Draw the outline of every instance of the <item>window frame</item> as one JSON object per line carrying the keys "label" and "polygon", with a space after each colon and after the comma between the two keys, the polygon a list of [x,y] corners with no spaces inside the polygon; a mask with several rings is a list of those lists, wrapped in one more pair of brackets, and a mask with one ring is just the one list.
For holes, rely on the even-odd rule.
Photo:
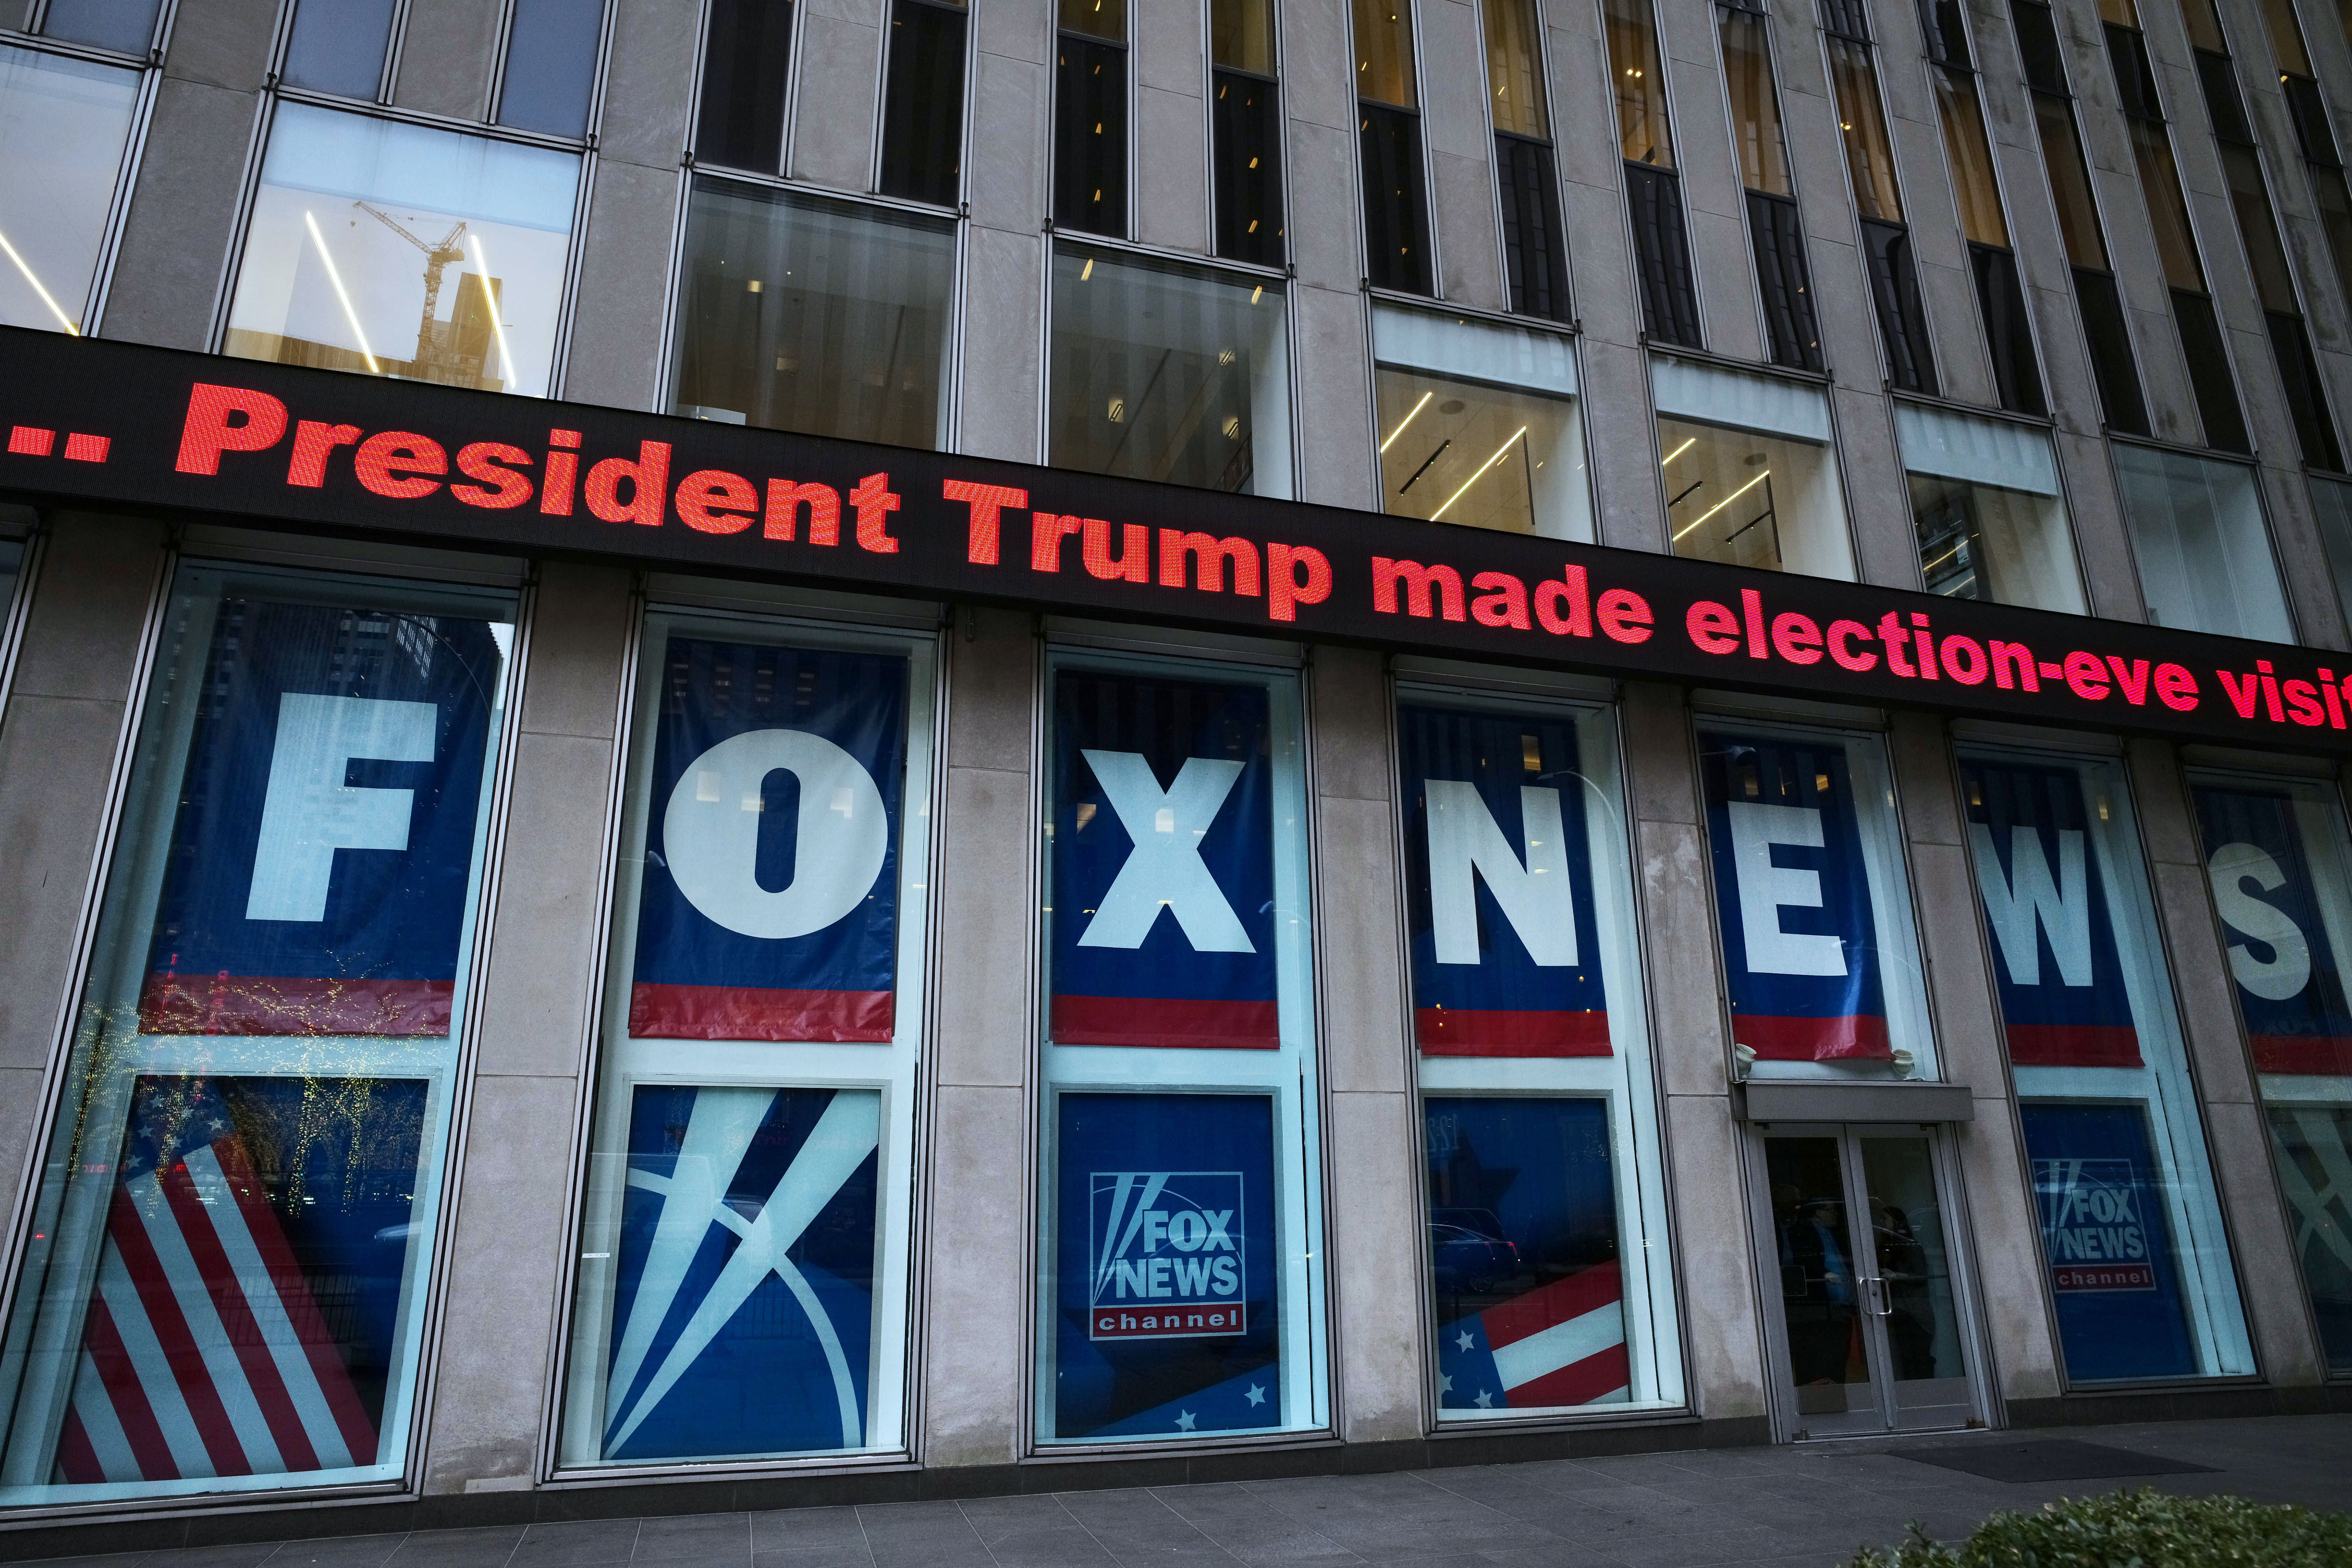
{"label": "window frame", "polygon": [[[1224,69],[1256,78],[1256,73],[1216,65],[1213,35],[1214,0],[1200,0],[1202,37],[1201,82],[1202,89],[1202,142],[1205,171],[1203,213],[1206,254],[1217,263],[1250,267],[1261,265],[1218,255],[1215,114],[1216,73]],[[1268,0],[1272,31],[1272,73],[1260,79],[1268,83],[1276,94],[1279,166],[1276,172],[1281,209],[1283,261],[1276,268],[1286,271],[1296,266],[1296,247],[1287,237],[1294,220],[1290,154],[1295,138],[1289,132],[1290,117],[1286,72],[1285,0]]]}
{"label": "window frame", "polygon": [[[1500,3],[1523,5],[1532,24],[1536,69],[1544,92],[1548,135],[1540,144],[1551,153],[1551,183],[1559,222],[1552,239],[1559,247],[1564,285],[1563,314],[1558,317],[1511,311],[1517,319],[1571,327],[1578,321],[1575,254],[1570,240],[1567,184],[1560,168],[1556,88],[1549,36],[1551,26],[1539,0],[1476,0],[1474,10],[1478,80],[1491,81],[1485,8]],[[1510,291],[1510,260],[1506,235],[1498,136],[1506,134],[1496,127],[1492,93],[1484,93],[1481,110],[1490,165],[1488,183],[1492,213],[1496,226],[1495,258],[1507,309]],[[1637,275],[1633,282],[1637,295],[1641,285]],[[1613,116],[1615,99],[1612,90],[1610,100]],[[1604,36],[1601,55],[1608,58]]]}
{"label": "window frame", "polygon": [[[1815,339],[1814,352],[1824,368],[1784,364],[1774,357],[1774,335],[1767,300],[1751,195],[1792,206],[1798,215],[1796,241],[1809,294],[1818,288],[1809,236],[1803,228],[1801,185],[1788,133],[1787,94],[1778,59],[1777,18],[1767,0],[1704,0],[1717,66],[1722,127],[1739,191],[1739,220],[1748,260],[1749,299],[1764,366],[1827,379],[1828,349],[1822,339],[1822,317],[1819,305],[1807,300]],[[1771,79],[1776,135],[1790,187],[1790,195],[1749,190],[1738,170],[1740,134],[1728,77],[1722,68],[1723,26],[1727,12],[1735,12],[1752,17],[1758,26]]]}
{"label": "window frame", "polygon": [[2229,466],[2246,471],[2251,479],[2271,566],[2284,607],[2289,636],[2285,645],[2302,644],[2306,637],[2296,599],[2282,569],[2277,528],[2258,458],[2217,448],[2184,446],[2153,438],[2132,437],[2107,430],[2104,458],[2118,499],[2117,506],[2128,558],[2133,565],[2133,586],[2140,595],[2143,616],[2147,615],[2146,588],[2128,508],[2124,501],[2125,485],[2116,459],[2121,447],[2139,448],[2161,455]]}
{"label": "window frame", "polygon": [[[1368,100],[1361,99],[1352,72],[1347,88],[1349,110],[1360,122],[1350,132],[1350,182],[1354,195],[1354,237],[1361,289],[1366,293],[1423,305],[1444,300],[1446,278],[1436,216],[1433,156],[1427,130],[1423,76],[1427,57],[1416,0],[1393,0],[1405,7],[1413,55],[1415,104],[1410,110],[1421,131],[1416,139],[1421,163],[1423,233],[1432,287],[1431,295],[1420,295],[1371,283],[1368,226],[1370,193],[1363,186],[1361,105]],[[1349,58],[1357,58],[1351,5],[1346,21]],[[1484,41],[1479,44],[1482,70]]]}
{"label": "window frame", "polygon": [[[2048,416],[2034,416],[2000,408],[1960,404],[1911,395],[1889,393],[1890,397],[1939,412],[1991,422],[2003,423],[2036,432],[2048,445],[2058,488],[2056,495],[2067,535],[2070,559],[2074,562],[2076,584],[2085,606],[2079,614],[2090,616],[2099,613],[2092,599],[2092,581],[2083,557],[2079,530],[2074,521],[2074,498],[2069,485],[2068,468],[2060,452],[2054,420]],[[1913,471],[1902,453],[1900,423],[1895,425],[1896,463],[1907,484]],[[1924,563],[1916,561],[1923,592],[1925,588]],[[1916,558],[1918,552],[1916,547],[1908,552]]]}
{"label": "window frame", "polygon": [[[842,194],[883,203],[903,203],[912,208],[958,218],[958,278],[962,274],[962,221],[968,215],[972,167],[975,94],[973,89],[977,58],[977,27],[971,0],[956,5],[939,4],[939,0],[910,0],[942,10],[956,9],[965,17],[962,89],[959,109],[961,148],[957,189],[950,202],[936,205],[913,199],[882,194],[884,142],[887,132],[891,69],[897,41],[892,17],[898,0],[882,0],[885,38],[878,55],[872,157],[866,192]],[[959,316],[961,289],[955,289]]]}
{"label": "window frame", "polygon": [[[595,60],[579,145],[592,150],[598,142],[613,41],[616,28],[616,0],[599,0],[599,25],[595,50]],[[484,123],[508,130],[519,129],[499,125],[509,68],[515,15],[522,0],[505,0],[495,46],[496,68],[483,116]],[[525,135],[551,134],[524,131]]]}

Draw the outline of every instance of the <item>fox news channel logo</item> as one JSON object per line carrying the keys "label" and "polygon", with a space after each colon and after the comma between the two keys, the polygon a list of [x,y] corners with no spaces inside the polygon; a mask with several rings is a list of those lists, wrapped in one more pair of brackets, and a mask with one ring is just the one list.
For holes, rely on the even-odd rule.
{"label": "fox news channel logo", "polygon": [[1090,1179],[1090,1339],[1100,1340],[1233,1336],[1244,1332],[1246,1282],[1242,1240],[1243,1173],[1238,1172],[1096,1172]]}
{"label": "fox news channel logo", "polygon": [[2055,1290],[2074,1292],[2156,1289],[2156,1278],[2141,1207],[2143,1190],[2129,1159],[2047,1159],[2034,1161],[2036,1191],[2042,1205],[2045,1239]]}

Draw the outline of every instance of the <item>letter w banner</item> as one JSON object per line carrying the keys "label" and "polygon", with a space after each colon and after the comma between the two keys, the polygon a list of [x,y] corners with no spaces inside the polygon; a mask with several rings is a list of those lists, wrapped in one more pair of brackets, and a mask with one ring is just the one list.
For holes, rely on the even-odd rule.
{"label": "letter w banner", "polygon": [[487,621],[351,606],[231,598],[218,600],[203,682],[178,697],[196,707],[140,1005],[140,1028],[150,1035],[443,1037],[449,1031],[501,654]]}
{"label": "letter w banner", "polygon": [[1279,1045],[1273,885],[1271,722],[1267,691],[1260,687],[1064,670],[1055,679],[1051,1038],[1060,1045],[1276,1048]]}
{"label": "letter w banner", "polygon": [[1402,780],[1412,809],[1405,842],[1416,1035],[1423,1054],[1505,1057],[1593,1057],[1612,1054],[1596,928],[1584,786],[1573,720],[1403,706],[1400,710]]}
{"label": "letter w banner", "polygon": [[2322,914],[2322,896],[2306,847],[2296,800],[2284,792],[2199,786],[2194,792],[2216,907],[2225,926],[2229,959],[2257,1071],[2280,1074],[2352,1076],[2352,1014],[2334,932]]}
{"label": "letter w banner", "polygon": [[672,637],[667,647],[654,754],[629,1028],[635,1038],[887,1042],[893,1037],[898,835],[907,752],[908,661],[901,657]]}
{"label": "letter w banner", "polygon": [[1729,979],[1734,1039],[1765,1060],[1888,1059],[1892,1054],[1876,927],[1856,801],[1843,744],[1836,742],[1706,731],[1700,735],[1702,783],[1708,820],[1725,963]]}
{"label": "letter w banner", "polygon": [[127,1135],[87,1302],[68,1409],[58,1433],[53,1479],[60,1483],[158,1481],[338,1470],[375,1466],[407,1270],[430,1240],[410,1234],[428,1092],[424,1080],[144,1077],[134,1080]]}
{"label": "letter w banner", "polygon": [[633,1102],[604,1415],[607,1459],[647,1461],[821,1451],[864,1447],[873,1312],[880,1095],[876,1090],[641,1086]]}
{"label": "letter w banner", "polygon": [[2090,826],[2081,776],[2074,768],[1992,762],[1964,756],[1961,765],[1970,851],[1997,963],[2000,995],[2011,1063],[2021,1067],[2139,1067],[2142,1057],[2098,853]]}

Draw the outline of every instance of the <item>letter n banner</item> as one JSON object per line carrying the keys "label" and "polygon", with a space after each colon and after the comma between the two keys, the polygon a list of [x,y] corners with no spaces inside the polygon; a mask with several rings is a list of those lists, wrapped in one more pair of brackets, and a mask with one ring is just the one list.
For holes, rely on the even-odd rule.
{"label": "letter n banner", "polygon": [[908,661],[901,656],[672,637],[666,651],[650,784],[640,807],[648,814],[628,1029],[635,1038],[886,1042],[893,1037],[898,835],[907,752]]}

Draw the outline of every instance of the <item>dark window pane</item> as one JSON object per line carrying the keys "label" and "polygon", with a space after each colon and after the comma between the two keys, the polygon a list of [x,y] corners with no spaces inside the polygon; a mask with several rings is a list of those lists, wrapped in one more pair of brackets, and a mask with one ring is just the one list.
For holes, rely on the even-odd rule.
{"label": "dark window pane", "polygon": [[2108,429],[2146,437],[2150,433],[2125,312],[2115,277],[2107,271],[2078,267],[2073,271],[2076,298]]}
{"label": "dark window pane", "polygon": [[2011,9],[2026,79],[2032,87],[2040,91],[2065,95],[2070,90],[2051,7],[2035,0],[2014,0]]}
{"label": "dark window pane", "polygon": [[1228,258],[1277,266],[1285,259],[1282,201],[1278,89],[1273,81],[1234,70],[1218,69],[1213,74],[1212,113],[1216,253]]}
{"label": "dark window pane", "polygon": [[2000,404],[2009,410],[2038,416],[2047,414],[2028,312],[2012,252],[1981,244],[1969,246],[1971,265]]}
{"label": "dark window pane", "polygon": [[2293,277],[2281,240],[2257,151],[2250,145],[2225,143],[2219,149],[2232,206],[2238,221],[2257,293],[2265,310],[2300,313]]}
{"label": "dark window pane", "polygon": [[2352,307],[2352,188],[2348,188],[2346,174],[2341,169],[2325,166],[2311,166],[2310,173],[2319,215],[2344,299]]}
{"label": "dark window pane", "polygon": [[2302,317],[2284,311],[2269,311],[2265,316],[2283,388],[2295,426],[2303,461],[2313,467],[2339,472],[2345,467],[2328,412],[2322,381]]}
{"label": "dark window pane", "polygon": [[1057,10],[1058,27],[1066,32],[1075,32],[1110,41],[1123,41],[1127,36],[1127,0],[1059,0]]}
{"label": "dark window pane", "polygon": [[1691,347],[1702,346],[1678,177],[1669,171],[1630,161],[1624,165],[1628,202],[1633,231],[1645,329],[1653,340]]}
{"label": "dark window pane", "polygon": [[2328,168],[2341,168],[2341,159],[2333,135],[2326,109],[2315,80],[2305,76],[2283,75],[2281,81],[2305,159]]}
{"label": "dark window pane", "polygon": [[2203,293],[2207,287],[2196,246],[2193,230],[2166,128],[2161,122],[2136,119],[2127,121],[2143,195],[2155,236],[2160,262],[2172,289]]}
{"label": "dark window pane", "polygon": [[1424,295],[1433,292],[1427,237],[1427,213],[1417,115],[1370,102],[1359,102],[1369,279],[1376,286]]}
{"label": "dark window pane", "polygon": [[943,205],[954,204],[959,192],[967,19],[964,11],[915,0],[894,0],[882,144],[880,189],[886,194]]}
{"label": "dark window pane", "polygon": [[1503,231],[1512,310],[1564,321],[1570,319],[1566,258],[1553,150],[1549,144],[1498,133],[1496,166],[1502,198]]}
{"label": "dark window pane", "polygon": [[41,28],[45,36],[143,55],[151,49],[161,0],[51,0]]}
{"label": "dark window pane", "polygon": [[1772,363],[1815,372],[1823,368],[1797,202],[1750,189],[1746,195]]}
{"label": "dark window pane", "polygon": [[1960,0],[1919,0],[1923,37],[1929,58],[1939,64],[1965,68],[1972,65],[1969,44]]}
{"label": "dark window pane", "polygon": [[2163,116],[2143,35],[2135,30],[2107,23],[2104,29],[2121,105],[2126,114],[2159,121]]}
{"label": "dark window pane", "polygon": [[585,133],[596,71],[598,45],[604,8],[603,0],[516,0],[499,106],[499,123],[559,135],[580,136]]}
{"label": "dark window pane", "polygon": [[2035,91],[2032,96],[2047,173],[2065,247],[2071,265],[2105,271],[2109,264],[2089,175],[2070,100]]}
{"label": "dark window pane", "polygon": [[1059,58],[1055,119],[1054,222],[1059,227],[1120,237],[1126,233],[1126,51],[1120,47],[1065,34],[1057,40]]}
{"label": "dark window pane", "polygon": [[2252,144],[2254,140],[2229,57],[2204,50],[2196,50],[2194,59],[2214,135],[2221,141]]}
{"label": "dark window pane", "polygon": [[2176,289],[2172,293],[2176,321],[2204,428],[2207,445],[2217,449],[2244,454],[2252,449],[2235,390],[2225,342],[2210,296]]}
{"label": "dark window pane", "polygon": [[394,0],[302,0],[296,12],[283,73],[285,81],[295,86],[371,100],[378,96],[394,14]]}
{"label": "dark window pane", "polygon": [[781,163],[785,86],[791,39],[792,5],[785,0],[711,0],[696,153],[698,161],[772,173]]}
{"label": "dark window pane", "polygon": [[1926,316],[1917,284],[1915,263],[1906,226],[1864,218],[1860,222],[1874,302],[1886,350],[1892,384],[1902,390],[1935,395],[1937,385]]}
{"label": "dark window pane", "polygon": [[1864,0],[1820,0],[1819,12],[1822,28],[1830,34],[1867,46],[1872,40]]}

